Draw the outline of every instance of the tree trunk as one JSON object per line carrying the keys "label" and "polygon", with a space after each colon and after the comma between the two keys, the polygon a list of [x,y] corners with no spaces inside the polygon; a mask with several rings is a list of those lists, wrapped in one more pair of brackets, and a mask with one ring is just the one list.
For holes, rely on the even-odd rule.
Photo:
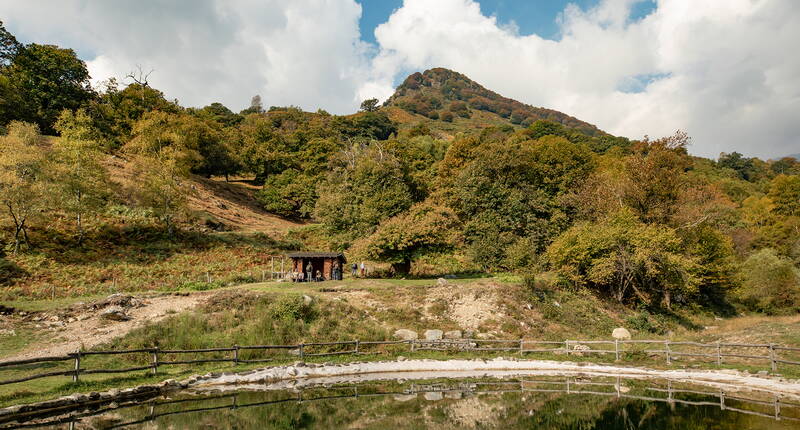
{"label": "tree trunk", "polygon": [[411,268],[411,261],[406,260],[406,261],[401,262],[397,263],[392,263],[391,267],[393,272],[397,274],[405,275],[409,273]]}

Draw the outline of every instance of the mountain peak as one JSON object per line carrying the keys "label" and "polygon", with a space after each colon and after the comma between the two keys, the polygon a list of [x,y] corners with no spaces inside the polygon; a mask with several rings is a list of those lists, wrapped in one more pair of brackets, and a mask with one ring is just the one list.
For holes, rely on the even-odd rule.
{"label": "mountain peak", "polygon": [[421,73],[416,72],[408,76],[391,97],[385,102],[384,106],[392,106],[436,120],[453,121],[456,117],[469,118],[475,110],[492,113],[513,124],[526,126],[538,120],[546,120],[560,123],[568,127],[577,129],[589,135],[603,134],[596,126],[555,110],[527,105],[489,90],[461,73],[444,68],[432,68]]}

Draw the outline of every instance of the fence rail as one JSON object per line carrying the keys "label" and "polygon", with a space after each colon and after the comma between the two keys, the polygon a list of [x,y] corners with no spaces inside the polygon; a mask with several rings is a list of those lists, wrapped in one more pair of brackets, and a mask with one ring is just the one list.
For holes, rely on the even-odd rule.
{"label": "fence rail", "polygon": [[[623,355],[640,353],[664,356],[667,364],[671,364],[675,360],[694,357],[713,359],[718,366],[723,366],[725,358],[749,359],[769,362],[771,371],[776,373],[779,364],[800,366],[800,362],[778,356],[778,352],[800,352],[800,348],[783,346],[773,344],[707,343],[661,340],[571,340],[557,341],[514,339],[443,339],[439,340],[364,341],[358,340],[336,342],[315,342],[290,345],[236,345],[229,347],[190,349],[170,349],[148,348],[102,351],[81,351],[61,356],[52,356],[0,362],[0,371],[5,371],[16,367],[73,361],[72,370],[51,371],[0,381],[0,385],[13,384],[43,378],[59,376],[71,376],[74,382],[79,381],[81,374],[114,374],[148,370],[156,374],[160,366],[231,362],[232,364],[247,363],[262,363],[275,361],[275,358],[240,358],[240,351],[262,351],[279,350],[299,358],[348,355],[378,354],[382,352],[371,347],[384,345],[389,346],[407,345],[410,351],[481,352],[516,352],[521,355],[543,353],[582,356],[586,354],[614,354],[616,362],[621,360]],[[82,366],[82,358],[95,355],[143,354],[149,355],[149,364],[121,369],[88,369]],[[225,357],[206,357],[198,359],[164,360],[166,355],[203,354],[231,353]],[[729,350],[738,348],[758,348],[766,350],[766,355],[746,354]],[[687,347],[716,349],[709,354],[699,352],[681,351],[672,348]],[[626,348],[625,345],[643,345],[645,349]],[[664,349],[647,349],[647,345],[659,345]],[[601,345],[607,345],[610,349],[599,349]],[[342,346],[347,349],[332,350]],[[322,351],[314,350],[321,347],[326,349]],[[535,346],[556,346],[540,348]]]}

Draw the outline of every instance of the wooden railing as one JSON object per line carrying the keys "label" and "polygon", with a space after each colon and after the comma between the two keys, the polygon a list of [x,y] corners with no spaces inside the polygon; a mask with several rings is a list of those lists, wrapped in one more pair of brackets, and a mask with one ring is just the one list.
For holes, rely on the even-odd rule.
{"label": "wooden railing", "polygon": [[[781,352],[800,353],[800,348],[789,347],[772,344],[707,343],[661,340],[580,340],[548,341],[517,339],[443,339],[436,340],[368,341],[318,342],[289,345],[235,345],[231,347],[195,349],[166,349],[152,348],[106,351],[77,351],[71,354],[0,362],[0,371],[48,363],[71,362],[71,369],[39,373],[0,381],[0,385],[14,384],[36,379],[59,376],[71,376],[74,382],[79,382],[81,375],[96,374],[116,374],[147,370],[156,375],[160,366],[231,362],[233,364],[275,362],[277,357],[261,358],[242,358],[241,351],[277,351],[303,360],[307,357],[377,354],[385,352],[373,348],[377,346],[407,345],[409,352],[422,351],[466,352],[514,352],[524,355],[539,353],[547,353],[581,357],[585,354],[613,354],[616,361],[622,360],[624,354],[663,355],[667,364],[686,358],[710,358],[716,365],[731,364],[726,358],[764,361],[769,363],[771,372],[777,372],[779,364],[800,365],[800,361],[789,360],[780,356]],[[87,369],[82,360],[89,356],[116,355],[122,354],[144,354],[148,357],[147,364],[125,368],[105,369]],[[164,360],[165,356],[180,356],[186,354],[214,354],[218,356],[198,359],[180,359]],[[711,349],[713,353],[679,350],[686,347],[704,350]],[[754,349],[767,351],[765,356],[747,352]],[[659,345],[660,349],[648,349],[648,345]],[[228,355],[219,358],[220,352]],[[644,348],[635,348],[640,344]]]}

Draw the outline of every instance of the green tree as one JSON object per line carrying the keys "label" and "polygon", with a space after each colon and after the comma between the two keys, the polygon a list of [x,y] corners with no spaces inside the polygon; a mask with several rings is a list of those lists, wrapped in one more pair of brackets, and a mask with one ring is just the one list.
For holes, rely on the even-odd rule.
{"label": "green tree", "polygon": [[361,103],[360,110],[367,112],[373,112],[378,110],[379,104],[379,100],[376,98],[371,98],[365,100]]}
{"label": "green tree", "polygon": [[22,103],[11,113],[14,117],[6,119],[16,119],[37,123],[44,133],[54,133],[53,125],[63,109],[74,110],[92,98],[93,93],[89,84],[90,77],[84,62],[79,59],[73,50],[59,48],[52,45],[29,44],[18,52],[10,65],[2,70],[2,74],[7,78],[13,92],[17,93]]}
{"label": "green tree", "polygon": [[741,267],[741,287],[738,291],[738,296],[746,303],[754,309],[771,314],[786,312],[794,312],[800,304],[800,273],[790,260],[780,257],[773,249],[765,248],[750,255]]}
{"label": "green tree", "polygon": [[578,286],[586,286],[608,293],[621,303],[631,292],[642,302],[654,305],[659,297],[668,309],[676,293],[690,294],[696,292],[699,281],[696,275],[697,264],[695,259],[683,254],[681,240],[671,228],[643,223],[629,210],[625,209],[598,223],[579,223],[568,230],[554,241],[547,250],[546,256],[551,266],[559,272],[562,278]]}
{"label": "green tree", "polygon": [[75,217],[78,234],[78,244],[82,243],[84,236],[84,219],[87,214],[96,213],[104,204],[108,193],[109,185],[105,169],[101,163],[102,153],[96,139],[98,133],[92,128],[92,120],[84,110],[80,109],[74,113],[67,110],[63,111],[55,125],[61,137],[54,146],[54,151],[48,174],[54,187],[54,196],[57,200],[61,209]]}
{"label": "green tree", "polygon": [[800,216],[800,175],[785,175],[781,174],[774,178],[770,185],[770,188],[768,196],[772,201],[774,205],[773,211],[781,215],[792,216]]}
{"label": "green tree", "polygon": [[458,221],[456,216],[449,208],[433,206],[429,203],[421,203],[414,206],[408,211],[382,222],[373,234],[355,243],[352,252],[357,256],[372,260],[391,263],[394,273],[406,274],[410,272],[412,262],[422,256],[429,254],[447,252],[452,250],[456,244],[456,237],[455,232]]}
{"label": "green tree", "polygon": [[0,68],[7,66],[12,63],[13,60],[22,47],[22,46],[17,40],[14,35],[7,31],[1,20],[0,23]]}
{"label": "green tree", "polygon": [[413,203],[408,185],[404,180],[403,170],[400,160],[379,142],[373,142],[366,146],[357,145],[339,154],[334,161],[335,165],[317,189],[319,197],[315,209],[315,217],[323,222],[330,231],[344,235],[350,238],[360,237],[371,234],[379,223],[408,209]]}
{"label": "green tree", "polygon": [[23,240],[30,248],[30,241],[28,235],[29,220],[46,207],[47,196],[47,184],[44,177],[44,167],[46,160],[46,153],[38,146],[42,143],[38,127],[34,124],[13,121],[9,125],[8,135],[0,137],[0,202],[11,219],[14,225],[14,242],[13,253],[17,253]]}

